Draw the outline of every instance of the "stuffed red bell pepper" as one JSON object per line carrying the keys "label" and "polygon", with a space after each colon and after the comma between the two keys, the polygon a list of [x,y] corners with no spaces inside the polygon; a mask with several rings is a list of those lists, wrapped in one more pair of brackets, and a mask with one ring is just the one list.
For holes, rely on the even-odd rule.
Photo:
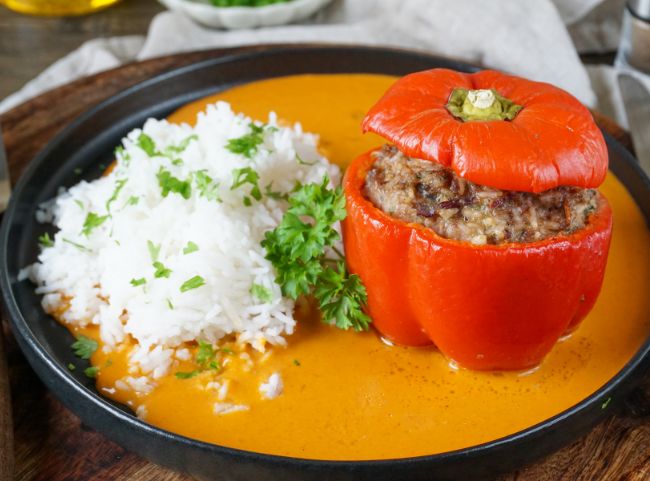
{"label": "stuffed red bell pepper", "polygon": [[364,131],[374,131],[392,144],[365,154],[353,161],[345,174],[344,185],[348,215],[342,226],[349,270],[360,276],[368,292],[368,311],[381,334],[396,343],[416,346],[434,344],[444,354],[465,368],[515,370],[537,366],[561,336],[575,328],[594,305],[602,284],[611,235],[612,215],[606,199],[594,189],[604,181],[608,164],[606,144],[589,111],[569,94],[553,86],[490,71],[466,74],[439,68],[402,77],[372,108],[363,122]]}

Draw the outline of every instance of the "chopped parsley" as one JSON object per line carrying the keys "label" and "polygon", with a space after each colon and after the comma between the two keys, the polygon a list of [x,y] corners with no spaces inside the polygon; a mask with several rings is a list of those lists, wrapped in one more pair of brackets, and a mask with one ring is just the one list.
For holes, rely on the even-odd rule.
{"label": "chopped parsley", "polygon": [[146,284],[146,280],[145,278],[141,278],[137,279],[133,278],[130,282],[131,285],[136,287],[139,286]]}
{"label": "chopped parsley", "polygon": [[154,275],[155,278],[169,278],[171,274],[172,271],[161,263],[162,262],[154,261],[153,266],[155,270]]}
{"label": "chopped parsley", "polygon": [[118,197],[120,192],[123,188],[127,181],[126,179],[118,179],[116,182],[116,186],[110,198],[107,200],[106,205],[106,209],[110,214],[110,207],[112,203],[116,201]]}
{"label": "chopped parsley", "polygon": [[131,159],[131,157],[129,153],[125,151],[124,147],[120,145],[120,146],[116,147],[114,153],[116,160],[120,160],[124,161],[124,163],[128,165]]}
{"label": "chopped parsley", "polygon": [[188,241],[187,245],[183,248],[183,254],[186,255],[195,252],[199,250],[199,246],[193,242],[192,241]]}
{"label": "chopped parsley", "polygon": [[219,193],[219,182],[215,182],[206,172],[205,170],[200,170],[196,172],[194,177],[197,189],[200,197],[203,197],[210,201],[222,202]]}
{"label": "chopped parsley", "polygon": [[143,132],[139,136],[137,140],[137,145],[150,157],[161,155],[160,152],[157,151],[155,143],[152,138]]}
{"label": "chopped parsley", "polygon": [[73,350],[75,355],[80,358],[86,360],[91,358],[92,354],[98,349],[98,343],[94,340],[83,335],[79,335],[76,340],[71,346]]}
{"label": "chopped parsley", "polygon": [[165,148],[164,152],[165,156],[170,157],[174,156],[175,154],[179,154],[183,152],[188,146],[190,142],[194,140],[198,140],[198,136],[194,134],[182,140],[181,143],[176,146],[169,146]]}
{"label": "chopped parsley", "polygon": [[251,159],[257,152],[259,147],[264,141],[263,132],[264,134],[264,127],[255,125],[252,122],[249,126],[251,132],[238,138],[230,139],[227,144],[226,147],[230,152],[242,155],[247,158]]}
{"label": "chopped parsley", "polygon": [[288,196],[288,194],[286,193],[282,193],[278,191],[273,191],[272,188],[272,184],[274,183],[270,182],[265,188],[264,195],[270,198],[277,200],[287,200]]}
{"label": "chopped parsley", "polygon": [[76,368],[76,367],[73,363],[69,363],[67,366],[67,367],[70,371],[74,371]]}
{"label": "chopped parsley", "polygon": [[130,196],[128,200],[126,201],[125,206],[128,205],[137,205],[140,199],[138,196]]}
{"label": "chopped parsley", "polygon": [[[250,196],[259,201],[262,197],[261,191],[259,185],[259,175],[255,170],[250,167],[245,167],[243,168],[233,170],[233,182],[231,188],[231,190],[237,189],[245,184],[251,184]],[[246,206],[251,206],[251,201],[249,197],[244,197],[243,201]]]}
{"label": "chopped parsley", "polygon": [[196,376],[202,372],[209,369],[216,370],[221,370],[221,365],[217,358],[218,351],[214,349],[213,345],[209,342],[198,339],[198,349],[196,354],[195,361],[201,368],[190,372],[178,372],[174,375],[179,379],[189,379]]}
{"label": "chopped parsley", "polygon": [[259,284],[253,284],[251,287],[250,292],[254,297],[265,303],[269,303],[273,300],[272,291],[268,288]]}
{"label": "chopped parsley", "polygon": [[313,166],[314,165],[318,163],[317,161],[309,162],[308,162],[304,160],[296,153],[296,160],[299,165]]}
{"label": "chopped parsley", "polygon": [[609,396],[601,405],[601,409],[604,410],[608,407],[612,400],[611,396],[610,398]]}
{"label": "chopped parsley", "polygon": [[199,346],[196,357],[196,362],[200,365],[205,365],[215,357],[216,353],[212,344],[202,340],[198,341]]}
{"label": "chopped parsley", "polygon": [[300,186],[288,196],[289,207],[276,229],[266,232],[262,245],[266,250],[266,258],[271,261],[277,272],[276,281],[280,286],[284,295],[295,300],[302,295],[313,295],[318,300],[320,309],[323,315],[323,321],[342,329],[367,330],[371,319],[362,311],[367,302],[367,293],[359,277],[348,273],[341,254],[337,252],[339,259],[329,259],[326,254],[331,248],[335,253],[334,244],[341,238],[333,226],[346,217],[345,200],[340,187],[333,190],[328,188],[329,179],[325,178],[321,184],[314,183]]}
{"label": "chopped parsley", "polygon": [[293,362],[294,365],[297,366],[301,366],[301,364],[299,360],[298,359],[294,359]]}
{"label": "chopped parsley", "polygon": [[154,244],[151,240],[147,240],[147,246],[152,262],[156,262],[158,259],[161,247],[161,244]]}
{"label": "chopped parsley", "polygon": [[167,170],[161,167],[157,174],[157,178],[161,189],[161,195],[166,198],[170,192],[176,193],[180,195],[186,200],[190,198],[192,189],[191,188],[191,178],[184,181],[174,176]]}
{"label": "chopped parsley", "polygon": [[94,366],[93,366],[86,368],[84,371],[85,376],[89,378],[96,378],[99,372],[99,368]]}
{"label": "chopped parsley", "polygon": [[183,293],[200,287],[205,284],[205,280],[201,276],[197,275],[185,281],[181,286],[179,290]]}
{"label": "chopped parsley", "polygon": [[169,309],[172,310],[174,309],[174,305],[173,304],[169,298],[167,298],[166,301]]}
{"label": "chopped parsley", "polygon": [[54,242],[52,238],[50,236],[47,232],[38,237],[38,241],[39,245],[43,248],[47,248],[52,247],[54,246]]}
{"label": "chopped parsley", "polygon": [[86,209],[84,205],[80,200],[76,199],[74,201],[77,206],[82,210]]}
{"label": "chopped parsley", "polygon": [[75,242],[66,238],[62,238],[63,242],[67,243],[75,247],[80,250],[85,251],[89,251],[90,249],[83,245]]}
{"label": "chopped parsley", "polygon": [[100,216],[93,212],[89,212],[87,215],[82,227],[81,234],[87,237],[90,235],[91,231],[103,224],[109,217],[108,215]]}

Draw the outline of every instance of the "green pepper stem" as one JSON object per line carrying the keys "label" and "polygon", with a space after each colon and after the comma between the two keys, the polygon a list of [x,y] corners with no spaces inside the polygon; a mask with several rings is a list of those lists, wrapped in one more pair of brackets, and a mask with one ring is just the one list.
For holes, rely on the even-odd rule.
{"label": "green pepper stem", "polygon": [[455,88],[452,92],[446,107],[449,112],[457,118],[465,122],[474,121],[513,120],[523,107],[500,95],[493,89],[484,89],[470,90],[462,88]]}

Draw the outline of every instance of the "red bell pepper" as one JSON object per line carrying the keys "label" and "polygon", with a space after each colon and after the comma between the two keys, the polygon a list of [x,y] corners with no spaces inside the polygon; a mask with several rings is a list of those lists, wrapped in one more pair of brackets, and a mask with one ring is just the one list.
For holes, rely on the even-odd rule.
{"label": "red bell pepper", "polygon": [[587,227],[567,236],[520,244],[478,245],[442,238],[432,230],[418,224],[410,224],[389,216],[374,206],[362,193],[365,177],[374,161],[369,153],[354,160],[347,170],[343,184],[348,215],[342,225],[347,264],[351,272],[360,275],[368,294],[368,310],[374,325],[384,337],[399,344],[417,346],[433,343],[449,358],[468,368],[480,370],[511,370],[526,369],[538,365],[560,337],[578,324],[593,306],[602,284],[611,234],[612,218],[610,204],[601,196],[599,210],[592,214]]}
{"label": "red bell pepper", "polygon": [[[538,365],[562,335],[575,328],[592,308],[602,284],[611,236],[612,214],[606,199],[599,194],[597,210],[591,214],[586,227],[573,233],[534,242],[481,245],[443,238],[424,225],[407,223],[387,215],[362,195],[366,176],[374,161],[371,151],[354,160],[348,168],[343,183],[348,215],[343,224],[343,237],[349,271],[360,276],[368,292],[368,312],[382,335],[396,343],[414,346],[433,344],[449,358],[468,368],[480,370],[523,370]],[[543,83],[538,95],[518,78],[514,86],[504,80],[507,76],[491,72],[469,76],[448,71],[437,74],[433,71],[414,84],[406,79],[406,91],[394,86],[369,114],[363,125],[393,141],[405,154],[451,165],[460,176],[499,188],[516,186],[531,191],[563,185],[593,186],[603,181],[607,165],[607,154],[600,133],[583,118],[585,109],[569,96]],[[495,80],[490,85],[509,95],[521,104],[504,103],[499,112],[510,117],[482,119],[458,119],[445,105],[457,86],[484,86],[488,79]],[[544,125],[543,119],[528,120],[524,128],[499,127],[521,116],[533,105],[537,112],[554,113],[541,139],[558,132],[556,121],[579,129],[544,148],[528,140]],[[513,151],[493,147],[498,140],[517,145]],[[555,177],[546,175],[549,162],[554,165]],[[498,153],[506,156],[503,162],[492,158]],[[442,126],[435,123],[437,118],[445,118]]]}

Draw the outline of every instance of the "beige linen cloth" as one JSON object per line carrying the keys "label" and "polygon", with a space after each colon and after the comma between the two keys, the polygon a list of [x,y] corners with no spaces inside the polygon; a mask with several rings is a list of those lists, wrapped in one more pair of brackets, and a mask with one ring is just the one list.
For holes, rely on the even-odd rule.
{"label": "beige linen cloth", "polygon": [[[574,42],[592,50],[607,48],[617,44],[621,10],[624,0],[335,0],[307,23],[262,29],[231,31],[212,30],[198,25],[179,13],[163,12],[153,19],[146,37],[132,36],[92,40],[52,65],[23,88],[0,103],[0,113],[33,96],[80,77],[118,66],[124,63],[183,51],[264,43],[308,42],[341,43],[388,46],[416,49],[510,72],[537,80],[551,82],[569,91],[589,106],[597,107],[597,100],[587,70],[580,61]],[[584,24],[580,20],[591,17],[595,20]]]}

